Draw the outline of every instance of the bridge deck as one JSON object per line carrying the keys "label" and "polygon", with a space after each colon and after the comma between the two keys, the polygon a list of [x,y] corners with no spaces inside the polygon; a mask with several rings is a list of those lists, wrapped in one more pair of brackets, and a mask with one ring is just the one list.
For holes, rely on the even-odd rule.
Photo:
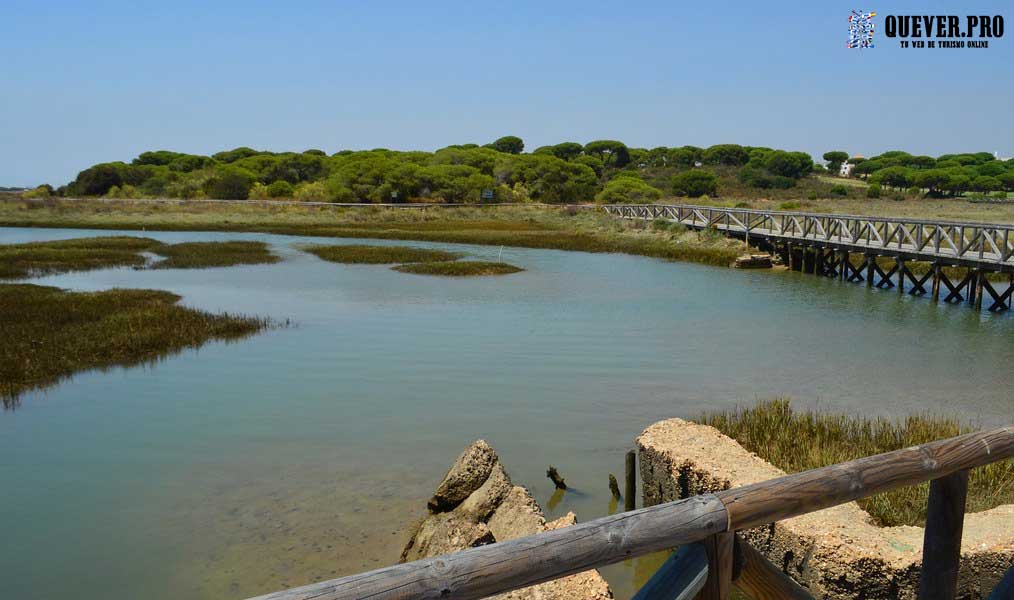
{"label": "bridge deck", "polygon": [[783,243],[828,247],[855,252],[984,269],[991,271],[1014,272],[1014,225],[910,219],[746,209],[688,205],[609,205],[604,207],[606,212],[623,218],[648,220],[663,219],[700,229],[711,228],[737,236]]}

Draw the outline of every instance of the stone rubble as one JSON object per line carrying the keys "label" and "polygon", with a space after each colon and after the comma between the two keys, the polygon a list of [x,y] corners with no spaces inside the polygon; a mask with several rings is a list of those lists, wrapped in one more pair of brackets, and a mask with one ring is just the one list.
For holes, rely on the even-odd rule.
{"label": "stone rubble", "polygon": [[[483,440],[477,440],[464,450],[452,466],[428,503],[430,513],[418,526],[402,553],[401,562],[421,559],[573,525],[577,522],[573,512],[548,524],[541,509],[526,488],[513,485],[492,447]],[[595,569],[496,596],[503,600],[605,600],[613,598],[607,583]]]}

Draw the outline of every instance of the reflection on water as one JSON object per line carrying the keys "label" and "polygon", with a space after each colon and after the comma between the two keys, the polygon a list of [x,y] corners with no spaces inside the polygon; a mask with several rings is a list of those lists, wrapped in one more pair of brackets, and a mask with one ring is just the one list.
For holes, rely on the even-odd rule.
{"label": "reflection on water", "polygon": [[[1009,385],[1014,319],[794,273],[743,272],[625,256],[505,248],[504,260],[527,270],[509,277],[455,280],[404,275],[382,267],[325,263],[292,247],[306,238],[253,234],[144,232],[163,241],[263,239],[285,260],[277,264],[191,271],[106,270],[41,278],[37,283],[87,290],[121,287],[169,289],[197,308],[253,314],[296,323],[231,345],[215,342],[152,367],[82,373],[49,390],[27,394],[19,410],[0,414],[0,524],[4,533],[0,598],[239,598],[394,562],[434,487],[462,448],[480,436],[495,446],[514,481],[529,487],[551,520],[573,510],[583,522],[618,510],[608,489],[608,474],[623,472],[624,455],[641,429],[660,417],[687,416],[784,394],[805,406],[884,416],[931,410],[994,425],[1007,421],[1013,409]],[[619,597],[626,597],[666,556],[662,553],[603,569]],[[115,233],[112,232],[0,229],[0,243]],[[558,495],[544,472],[555,464],[575,490]],[[417,246],[460,249],[495,261],[498,248],[412,243]]]}

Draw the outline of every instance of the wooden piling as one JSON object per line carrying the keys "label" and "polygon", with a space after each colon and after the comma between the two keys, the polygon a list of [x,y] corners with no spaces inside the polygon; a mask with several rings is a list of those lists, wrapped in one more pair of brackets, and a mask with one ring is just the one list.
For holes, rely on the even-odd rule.
{"label": "wooden piling", "polygon": [[876,259],[874,255],[870,254],[866,254],[866,287],[870,288],[873,286],[874,264]]}
{"label": "wooden piling", "polygon": [[932,298],[934,303],[938,303],[940,294],[940,279],[942,266],[939,263],[935,262],[932,267],[933,271]]}
{"label": "wooden piling", "polygon": [[625,511],[630,511],[635,509],[636,505],[636,454],[632,449],[626,453],[625,470],[625,483],[624,506]]}
{"label": "wooden piling", "polygon": [[961,541],[967,492],[968,470],[963,470],[931,481],[927,510],[926,527],[924,533],[923,562],[920,577],[919,600],[953,600],[956,595],[961,546]]}
{"label": "wooden piling", "polygon": [[905,286],[905,270],[906,268],[904,260],[900,258],[896,258],[896,262],[898,274],[898,290],[899,294],[903,294]]}
{"label": "wooden piling", "polygon": [[851,264],[849,252],[843,249],[840,253],[840,258],[839,277],[840,281],[846,281],[849,276],[849,272]]}
{"label": "wooden piling", "polygon": [[975,305],[974,304],[976,310],[981,310],[982,306],[983,295],[986,272],[979,268],[976,280]]}

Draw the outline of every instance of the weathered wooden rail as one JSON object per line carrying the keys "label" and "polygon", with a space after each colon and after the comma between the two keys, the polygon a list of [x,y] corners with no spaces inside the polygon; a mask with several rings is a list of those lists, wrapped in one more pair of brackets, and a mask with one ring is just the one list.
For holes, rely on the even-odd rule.
{"label": "weathered wooden rail", "polygon": [[[931,294],[934,301],[939,301],[941,289],[946,288],[945,303],[967,302],[980,309],[986,293],[991,298],[989,310],[995,312],[1011,309],[1014,292],[1014,225],[844,215],[686,205],[607,205],[605,211],[621,218],[649,220],[663,219],[698,229],[714,229],[775,252],[794,270],[885,288],[897,287],[900,293],[910,283],[909,294],[918,296]],[[1009,274],[1009,284],[997,290],[987,276],[990,272]],[[909,267],[909,262],[928,262],[932,267],[925,273],[917,276]],[[948,277],[944,267],[966,268],[966,274],[955,282]],[[881,257],[893,258],[894,264],[885,271],[880,262]],[[850,254],[859,254],[863,257],[856,265]]]}
{"label": "weathered wooden rail", "polygon": [[733,584],[756,599],[808,597],[806,592],[735,535],[737,531],[809,513],[885,491],[932,480],[925,536],[920,600],[954,598],[968,469],[1014,457],[1014,425],[957,437],[786,476],[756,484],[617,514],[561,529],[265,595],[256,600],[318,600],[450,598],[477,599],[551,580],[655,551],[684,546],[636,597],[640,600],[699,597],[706,600],[727,598]]}

